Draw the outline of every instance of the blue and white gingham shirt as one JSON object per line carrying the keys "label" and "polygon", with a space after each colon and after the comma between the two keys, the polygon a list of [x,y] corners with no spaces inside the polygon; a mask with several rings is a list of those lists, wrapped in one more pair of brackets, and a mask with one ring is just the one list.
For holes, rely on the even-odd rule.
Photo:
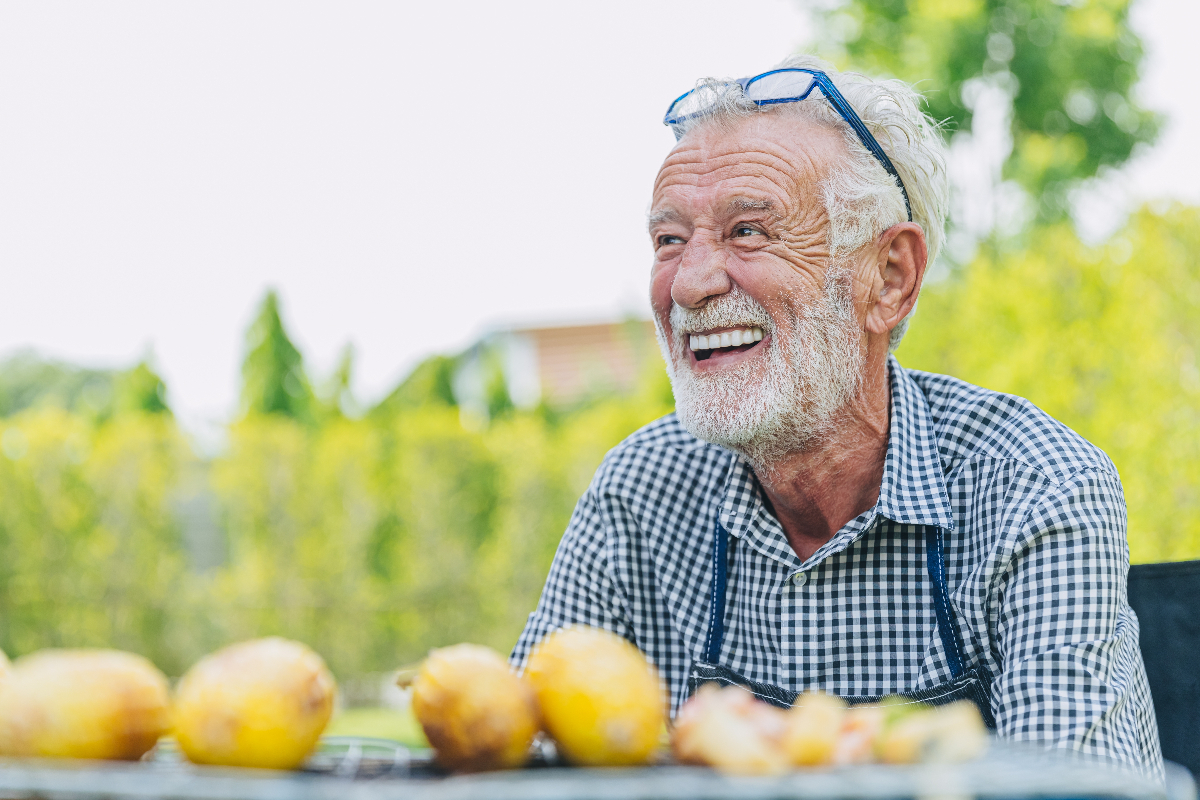
{"label": "blue and white gingham shirt", "polygon": [[703,654],[709,607],[710,559],[716,515],[732,537],[721,664],[750,679],[798,691],[818,688],[847,697],[924,689],[952,678],[937,629],[921,525],[946,527],[945,556],[950,595],[964,644],[965,667],[983,666],[994,676],[992,704],[1000,735],[1103,755],[1155,775],[1162,771],[1155,718],[1138,644],[1138,622],[1127,601],[1126,511],[1118,472],[1105,454],[1022,398],[985,390],[946,376],[905,370],[892,358],[889,443],[878,501],[803,562],[793,553],[748,464],[730,451],[694,438],[670,414],[635,433],[610,452],[577,506],[559,547],[542,595],[512,655],[519,666],[545,634],[571,622],[603,627],[630,639],[655,663],[671,693],[673,712],[685,698],[689,666]]}

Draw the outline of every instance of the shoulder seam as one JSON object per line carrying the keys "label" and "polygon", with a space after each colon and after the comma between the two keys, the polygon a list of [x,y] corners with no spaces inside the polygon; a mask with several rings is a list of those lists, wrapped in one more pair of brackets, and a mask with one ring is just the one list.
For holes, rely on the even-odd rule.
{"label": "shoulder seam", "polygon": [[1010,456],[1001,456],[982,453],[978,453],[965,457],[959,457],[952,460],[958,462],[944,474],[947,482],[953,479],[967,464],[985,461],[994,463],[999,462],[1013,462],[1026,467],[1044,478],[1051,479],[1056,486],[1066,483],[1080,475],[1091,472],[1107,475],[1120,480],[1120,476],[1114,465],[1106,466],[1094,463],[1083,465],[1077,468],[1064,471],[1051,471],[1031,463],[1026,459]]}

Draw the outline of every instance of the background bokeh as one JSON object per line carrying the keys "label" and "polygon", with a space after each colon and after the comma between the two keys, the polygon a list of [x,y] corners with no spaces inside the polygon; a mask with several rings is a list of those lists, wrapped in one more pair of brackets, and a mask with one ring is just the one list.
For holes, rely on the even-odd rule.
{"label": "background bokeh", "polygon": [[[322,653],[345,684],[418,660],[430,647],[469,639],[507,650],[535,602],[565,521],[604,453],[633,430],[672,409],[670,390],[645,324],[645,195],[671,135],[658,124],[665,104],[702,75],[759,71],[801,46],[847,66],[919,81],[952,146],[954,209],[947,252],[931,271],[900,362],[1026,396],[1109,452],[1128,494],[1130,554],[1136,562],[1200,558],[1200,166],[1178,127],[1195,123],[1190,78],[1162,68],[1175,40],[1152,32],[1185,27],[1188,3],[1115,0],[829,0],[807,3],[691,1],[659,4],[304,4],[9,3],[0,12],[0,92],[9,122],[0,131],[0,346],[0,648],[15,656],[46,646],[114,646],[146,654],[172,676],[223,643],[273,632],[304,640]],[[633,359],[629,382],[594,381],[565,399],[517,391],[507,333],[523,324],[609,319]]]}

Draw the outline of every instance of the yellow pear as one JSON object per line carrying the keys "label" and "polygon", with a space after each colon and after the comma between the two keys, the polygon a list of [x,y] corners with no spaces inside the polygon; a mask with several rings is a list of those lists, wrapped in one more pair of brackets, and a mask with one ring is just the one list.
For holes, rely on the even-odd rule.
{"label": "yellow pear", "polygon": [[783,739],[783,746],[793,764],[800,766],[821,766],[832,762],[838,745],[840,733],[847,708],[845,701],[823,692],[816,691],[804,693],[787,713],[787,729]]}
{"label": "yellow pear", "polygon": [[44,650],[18,659],[0,681],[0,751],[2,755],[135,760],[152,748],[169,727],[169,692],[166,678],[150,661],[134,654],[110,650]]}
{"label": "yellow pear", "polygon": [[433,650],[422,666],[412,686],[412,708],[436,754],[439,764],[453,770],[474,771],[520,767],[527,760],[531,743],[539,728],[537,707],[533,692],[527,681],[514,674],[501,656],[489,648],[472,644],[459,645]]}
{"label": "yellow pear", "polygon": [[300,766],[316,745],[332,714],[336,683],[320,656],[303,644],[276,637],[241,642],[204,657],[187,672],[178,685],[174,709],[174,732],[182,751],[194,763],[281,769],[293,769]]}
{"label": "yellow pear", "polygon": [[640,764],[646,762],[656,748],[664,722],[664,696],[657,673],[638,649],[626,640],[607,631],[573,625],[553,633],[544,640],[529,660],[527,675],[535,689],[544,727],[554,737],[562,754],[572,763],[591,766]]}

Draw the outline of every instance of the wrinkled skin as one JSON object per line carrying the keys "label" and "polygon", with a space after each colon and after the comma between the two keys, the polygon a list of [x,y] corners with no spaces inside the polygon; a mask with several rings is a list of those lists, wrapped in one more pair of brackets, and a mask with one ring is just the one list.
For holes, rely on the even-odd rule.
{"label": "wrinkled skin", "polygon": [[[777,326],[787,325],[788,311],[815,302],[821,295],[830,252],[828,221],[819,183],[847,152],[840,132],[792,115],[757,114],[727,126],[705,125],[687,134],[667,157],[654,184],[648,229],[654,249],[651,288],[652,308],[663,330],[672,336],[670,314],[673,303],[693,310],[739,286],[764,308]],[[907,222],[893,226],[851,256],[852,294],[865,357],[864,378],[858,397],[838,414],[833,434],[767,464],[753,464],[790,543],[801,559],[807,559],[848,521],[872,507],[877,500],[887,446],[889,399],[886,365],[889,333],[914,308],[928,255],[921,227]],[[728,369],[748,358],[766,362],[761,346],[742,352],[721,353],[701,362],[687,351],[687,368],[700,372]]]}

